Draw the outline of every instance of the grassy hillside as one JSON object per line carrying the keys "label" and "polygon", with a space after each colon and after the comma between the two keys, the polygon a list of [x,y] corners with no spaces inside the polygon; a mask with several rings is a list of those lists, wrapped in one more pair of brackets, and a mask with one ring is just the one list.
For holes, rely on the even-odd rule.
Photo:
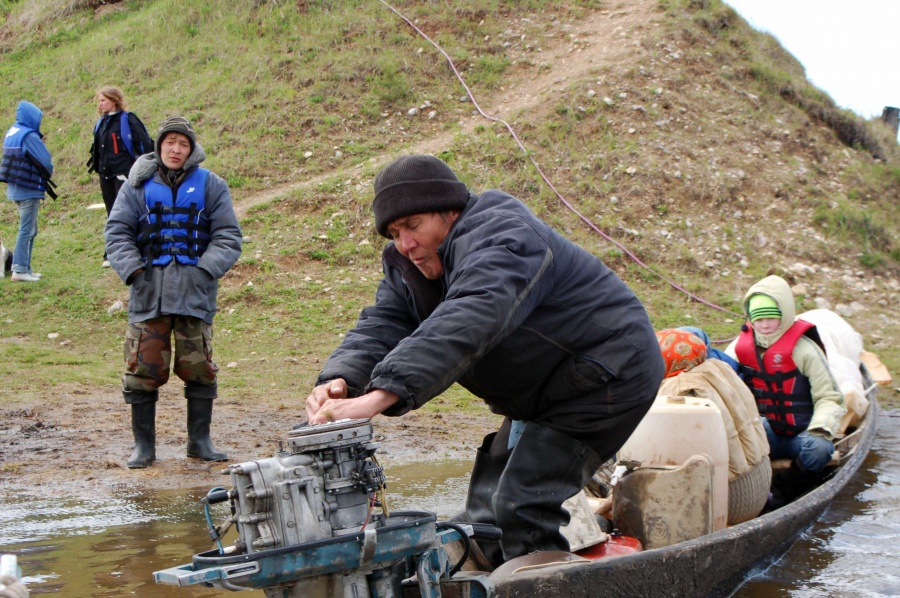
{"label": "grassy hillside", "polygon": [[[770,37],[753,31],[719,0],[668,0],[621,3],[580,0],[397,2],[392,4],[446,51],[480,103],[511,123],[529,153],[522,152],[503,125],[478,117],[443,55],[386,6],[377,0],[213,2],[178,0],[131,1],[111,4],[88,0],[0,0],[0,127],[11,123],[19,99],[40,105],[62,197],[44,206],[33,262],[46,278],[37,286],[0,281],[0,395],[4,402],[118,391],[126,314],[106,310],[129,295],[114,273],[100,268],[104,211],[85,208],[100,202],[99,185],[84,167],[96,113],[94,90],[103,83],[122,86],[132,108],[152,130],[166,115],[181,114],[193,120],[211,168],[230,183],[247,241],[241,261],[223,281],[216,332],[223,393],[252,400],[303,399],[323,361],[374,294],[383,240],[372,232],[371,177],[392,157],[410,150],[438,153],[476,190],[499,187],[518,195],[546,220],[609,263],[641,296],[658,328],[689,323],[702,326],[717,340],[736,334],[740,298],[748,286],[774,268],[807,288],[798,298],[801,310],[816,307],[815,300],[865,307],[849,319],[895,374],[900,368],[893,314],[898,307],[900,158],[893,135],[879,122],[863,122],[807,83],[802,67]],[[13,243],[18,216],[8,201],[0,209],[0,231],[8,246]],[[428,408],[480,407],[462,391],[454,390]],[[542,182],[532,158],[572,206],[615,244],[586,224]],[[677,284],[720,310],[691,299],[668,283]]]}

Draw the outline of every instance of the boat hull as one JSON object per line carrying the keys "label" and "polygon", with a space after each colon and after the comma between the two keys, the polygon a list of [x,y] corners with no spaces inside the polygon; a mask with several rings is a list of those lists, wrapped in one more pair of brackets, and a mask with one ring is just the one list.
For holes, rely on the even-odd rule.
{"label": "boat hull", "polygon": [[752,570],[766,567],[786,552],[800,534],[816,520],[855,474],[862,464],[875,437],[878,407],[873,391],[865,425],[860,427],[860,435],[854,450],[825,483],[789,505],[746,522],[696,539],[661,548],[573,566],[552,567],[505,576],[490,576],[496,585],[496,597],[511,598],[564,596],[568,598],[605,596],[654,596],[677,597],[728,596]]}

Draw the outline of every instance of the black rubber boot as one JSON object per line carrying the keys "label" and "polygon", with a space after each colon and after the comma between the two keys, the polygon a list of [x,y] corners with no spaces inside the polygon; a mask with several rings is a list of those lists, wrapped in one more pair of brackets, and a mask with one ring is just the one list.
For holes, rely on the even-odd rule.
{"label": "black rubber boot", "polygon": [[127,468],[148,468],[155,459],[155,443],[156,439],[155,428],[155,413],[156,401],[145,402],[131,405],[132,430],[136,446],[127,463]]}
{"label": "black rubber boot", "polygon": [[824,476],[823,472],[813,472],[806,469],[798,460],[794,458],[789,469],[778,473],[773,479],[771,491],[772,495],[766,506],[770,510],[782,507],[810,491],[820,483]]}
{"label": "black rubber boot", "polygon": [[[497,522],[492,501],[510,453],[507,447],[509,425],[507,420],[498,432],[485,435],[482,445],[477,451],[468,491],[464,521],[472,523],[481,523],[496,526]],[[503,557],[499,542],[478,538],[478,545],[484,555],[494,567],[503,563]]]}
{"label": "black rubber boot", "polygon": [[205,461],[224,461],[228,459],[227,454],[216,451],[209,436],[213,404],[213,399],[187,398],[187,423],[188,435],[187,456],[201,459]]}
{"label": "black rubber boot", "polygon": [[576,494],[585,486],[602,463],[600,457],[591,449],[582,443],[550,428],[529,421],[509,458],[492,501],[498,524],[502,531],[501,544],[505,561],[539,550],[552,550],[569,551],[569,544],[559,528],[569,523],[570,515],[562,506],[563,502]]}

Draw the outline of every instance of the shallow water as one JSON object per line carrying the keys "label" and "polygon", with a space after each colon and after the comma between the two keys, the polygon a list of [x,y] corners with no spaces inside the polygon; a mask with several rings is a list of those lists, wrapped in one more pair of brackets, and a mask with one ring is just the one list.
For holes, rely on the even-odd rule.
{"label": "shallow water", "polygon": [[781,559],[767,570],[749,580],[734,594],[735,598],[767,598],[783,596],[806,598],[821,596],[863,597],[900,596],[900,411],[882,412],[874,445],[861,469],[819,519],[810,527]]}
{"label": "shallow water", "polygon": [[786,555],[766,571],[750,579],[734,594],[734,598],[774,598],[781,597],[808,598],[823,596],[873,598],[887,596],[900,596],[900,411],[882,412],[874,445],[861,469],[818,521],[805,532]]}
{"label": "shallow water", "polygon": [[[124,494],[111,499],[71,501],[32,499],[26,501],[0,500],[0,554],[16,554],[31,596],[49,595],[74,598],[140,596],[167,598],[235,596],[235,592],[194,586],[182,588],[156,584],[153,580],[153,571],[190,563],[192,555],[216,548],[209,540],[204,514],[198,503],[209,488],[138,495]],[[387,470],[389,506],[393,509],[416,509],[434,512],[441,518],[447,518],[463,508],[471,462],[455,461],[391,467]],[[214,505],[211,516],[218,523],[227,516],[225,505]],[[249,598],[265,596],[262,591],[246,591],[238,594]],[[234,541],[236,534],[230,532],[223,543],[227,545]]]}
{"label": "shallow water", "polygon": [[[160,598],[234,596],[233,592],[192,586],[183,588],[154,584],[152,572],[190,562],[193,554],[212,549],[199,501],[208,488],[183,491],[118,496],[101,500],[61,501],[50,498],[19,502],[0,498],[0,553],[17,554],[32,596],[93,597],[151,596]],[[859,474],[823,515],[778,563],[747,581],[734,595],[739,598],[836,596],[861,597],[900,596],[900,411],[882,414],[875,445]],[[445,519],[462,509],[472,462],[450,462],[396,466],[385,463],[390,508],[428,510]],[[218,522],[225,517],[224,505],[213,506],[213,518]],[[265,596],[260,590],[239,593],[249,598]],[[234,535],[228,535],[224,543],[233,543]]]}
{"label": "shallow water", "polygon": [[197,501],[205,492],[165,493],[135,496],[124,495],[102,500],[68,501],[32,499],[25,502],[4,501],[0,509],[0,527],[3,531],[0,552],[16,554],[31,596],[48,594],[74,597],[101,596],[108,597],[131,596],[216,596],[212,591],[177,590],[158,586],[153,582],[152,571],[189,561],[193,553],[208,549],[209,545]]}

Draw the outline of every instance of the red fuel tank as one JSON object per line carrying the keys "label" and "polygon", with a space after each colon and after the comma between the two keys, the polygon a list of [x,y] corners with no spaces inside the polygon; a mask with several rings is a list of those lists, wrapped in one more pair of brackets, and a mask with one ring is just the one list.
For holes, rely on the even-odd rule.
{"label": "red fuel tank", "polygon": [[616,535],[610,534],[607,541],[580,550],[576,554],[582,557],[594,560],[629,554],[642,551],[642,547],[640,541],[636,538],[620,535]]}

